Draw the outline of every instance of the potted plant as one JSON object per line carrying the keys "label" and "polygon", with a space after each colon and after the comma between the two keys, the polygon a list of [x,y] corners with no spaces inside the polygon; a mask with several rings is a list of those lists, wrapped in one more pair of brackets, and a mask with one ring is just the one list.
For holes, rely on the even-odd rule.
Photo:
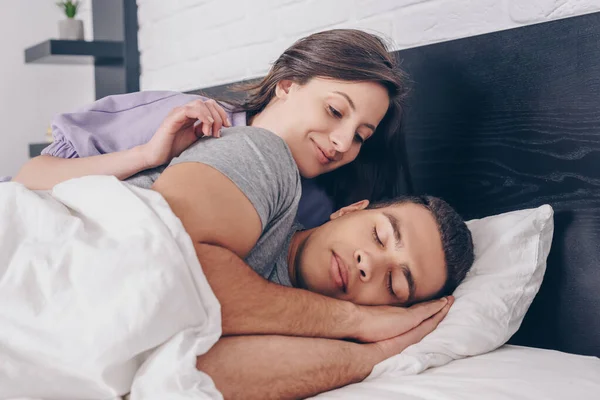
{"label": "potted plant", "polygon": [[66,0],[68,1],[60,1],[56,3],[64,12],[67,18],[63,20],[59,21],[59,38],[66,40],[84,40],[83,21],[75,19],[78,9],[80,5],[80,1]]}

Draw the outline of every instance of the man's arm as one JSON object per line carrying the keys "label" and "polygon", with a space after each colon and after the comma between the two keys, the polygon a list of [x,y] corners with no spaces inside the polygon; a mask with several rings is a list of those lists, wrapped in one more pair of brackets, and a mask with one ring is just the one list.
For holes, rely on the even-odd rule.
{"label": "man's arm", "polygon": [[329,339],[276,336],[240,336],[223,338],[204,355],[197,358],[197,368],[207,373],[213,380],[226,399],[272,399],[303,398],[363,380],[369,375],[376,364],[403,351],[407,347],[418,342],[433,330],[446,315],[452,303],[451,301],[438,313],[403,335],[379,343],[361,344]]}
{"label": "man's arm", "polygon": [[258,275],[237,256],[230,251],[221,247],[202,244],[196,244],[196,251],[208,281],[221,304],[223,335],[274,334],[338,339],[343,338],[351,338],[366,342],[372,342],[394,337],[409,331],[437,313],[447,304],[448,299],[444,298],[417,304],[408,308],[387,306],[367,307],[328,297],[305,290],[281,286],[267,281]]}
{"label": "man's arm", "polygon": [[240,189],[222,173],[207,165],[196,162],[189,162],[174,165],[166,169],[152,187],[162,194],[175,214],[179,217],[194,243],[198,257],[208,281],[221,305],[223,335],[271,334],[329,338],[352,338],[364,341],[376,341],[396,336],[408,331],[440,310],[445,303],[437,301],[422,304],[406,309],[395,307],[364,307],[304,290],[280,286],[267,281],[250,268],[241,258],[245,257],[255,245],[261,233],[261,222],[256,209]]}
{"label": "man's arm", "polygon": [[204,355],[198,358],[197,368],[211,376],[216,386],[226,400],[233,399],[257,400],[276,399],[290,399],[305,398],[329,390],[353,383],[359,382],[366,378],[380,358],[375,351],[370,351],[363,345],[339,340],[278,336],[236,336],[223,338]]}
{"label": "man's arm", "polygon": [[221,305],[223,335],[271,334],[331,338],[339,338],[356,337],[356,330],[359,316],[358,307],[352,303],[327,297],[304,290],[277,285],[262,278],[238,257],[225,248],[203,244],[196,244],[196,251],[206,277]]}

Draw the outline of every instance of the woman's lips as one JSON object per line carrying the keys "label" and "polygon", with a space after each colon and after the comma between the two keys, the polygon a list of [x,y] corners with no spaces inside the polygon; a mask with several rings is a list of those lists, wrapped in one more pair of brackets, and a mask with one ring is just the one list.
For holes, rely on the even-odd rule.
{"label": "woman's lips", "polygon": [[316,156],[318,160],[322,165],[326,165],[330,164],[333,160],[327,157],[325,153],[317,143],[313,141]]}

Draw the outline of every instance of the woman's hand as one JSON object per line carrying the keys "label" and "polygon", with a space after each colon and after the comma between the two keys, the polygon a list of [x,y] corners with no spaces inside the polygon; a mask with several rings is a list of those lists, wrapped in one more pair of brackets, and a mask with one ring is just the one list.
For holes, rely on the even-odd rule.
{"label": "woman's hand", "polygon": [[178,156],[186,149],[200,138],[204,136],[210,136],[219,137],[221,126],[230,127],[231,123],[224,109],[215,101],[211,99],[204,101],[199,99],[179,107],[174,108],[165,119],[150,141],[140,147],[147,164],[147,168],[153,168],[170,162],[173,158]]}

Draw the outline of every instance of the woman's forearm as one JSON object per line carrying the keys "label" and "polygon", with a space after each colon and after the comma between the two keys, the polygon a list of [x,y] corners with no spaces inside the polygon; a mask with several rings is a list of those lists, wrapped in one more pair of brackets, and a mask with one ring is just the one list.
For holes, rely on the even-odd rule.
{"label": "woman's forearm", "polygon": [[74,178],[92,175],[115,175],[118,179],[123,180],[143,170],[153,167],[147,163],[141,147],[134,148],[118,152],[89,157],[65,159],[46,155],[39,156],[32,159],[23,166],[13,180],[20,183],[33,190],[47,190],[61,182]]}

